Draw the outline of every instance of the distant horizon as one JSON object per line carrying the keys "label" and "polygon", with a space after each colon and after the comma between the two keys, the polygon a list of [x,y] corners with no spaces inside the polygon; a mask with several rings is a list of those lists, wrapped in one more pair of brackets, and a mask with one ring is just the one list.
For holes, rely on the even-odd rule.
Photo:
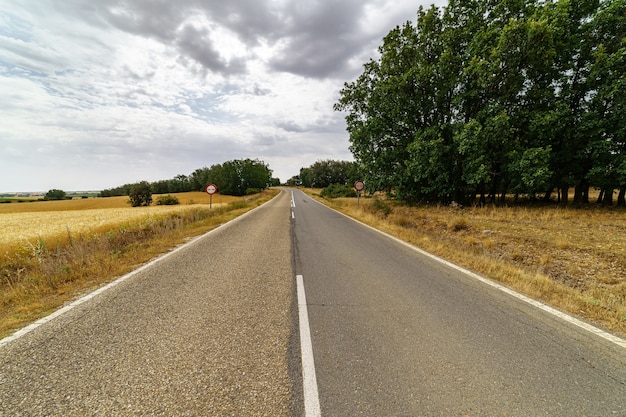
{"label": "distant horizon", "polygon": [[[26,194],[33,195],[45,195],[49,190],[42,191],[38,190],[36,191],[0,191],[0,196],[11,195],[18,196]],[[99,193],[103,190],[62,190],[68,194],[91,193]]]}

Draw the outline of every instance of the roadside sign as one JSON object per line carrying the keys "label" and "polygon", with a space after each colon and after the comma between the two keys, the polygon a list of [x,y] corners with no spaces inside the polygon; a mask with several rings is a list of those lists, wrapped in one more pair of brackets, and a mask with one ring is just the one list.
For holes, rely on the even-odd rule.
{"label": "roadside sign", "polygon": [[365,186],[363,181],[361,180],[356,180],[354,184],[354,188],[357,194],[357,205],[360,205],[360,197],[361,193],[364,189]]}
{"label": "roadside sign", "polygon": [[214,184],[208,184],[206,188],[206,192],[210,195],[215,194],[217,191],[217,186]]}
{"label": "roadside sign", "polygon": [[207,185],[206,190],[210,197],[210,201],[209,208],[212,208],[212,197],[217,191],[217,187],[216,185],[211,183],[212,184]]}

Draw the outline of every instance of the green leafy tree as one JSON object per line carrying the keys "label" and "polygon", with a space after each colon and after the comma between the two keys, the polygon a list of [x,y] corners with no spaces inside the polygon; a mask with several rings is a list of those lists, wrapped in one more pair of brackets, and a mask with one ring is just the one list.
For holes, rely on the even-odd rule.
{"label": "green leafy tree", "polygon": [[44,195],[44,199],[47,200],[65,200],[67,195],[65,191],[58,189],[51,189]]}
{"label": "green leafy tree", "polygon": [[150,183],[146,181],[141,181],[131,187],[129,195],[129,202],[133,207],[144,206],[150,206],[152,203],[152,191]]}
{"label": "green leafy tree", "polygon": [[[369,186],[391,192],[401,199],[417,201],[470,201],[478,194],[484,203],[487,195],[502,198],[509,192],[531,196],[544,192],[547,199],[554,188],[559,189],[559,198],[567,202],[569,187],[576,187],[575,201],[586,201],[590,184],[594,183],[607,191],[607,199],[617,187],[622,199],[626,198],[625,79],[626,0],[541,1],[537,0],[450,0],[445,8],[419,9],[416,25],[409,22],[390,31],[379,48],[380,58],[367,63],[356,81],[345,84],[335,109],[345,112],[352,152]],[[312,172],[301,172],[301,180]]]}
{"label": "green leafy tree", "polygon": [[263,189],[270,185],[272,178],[272,172],[266,164],[259,160],[245,159],[243,160],[234,160],[214,165],[208,170],[207,183],[212,182],[216,184],[221,194],[241,196],[246,195],[250,189]]}

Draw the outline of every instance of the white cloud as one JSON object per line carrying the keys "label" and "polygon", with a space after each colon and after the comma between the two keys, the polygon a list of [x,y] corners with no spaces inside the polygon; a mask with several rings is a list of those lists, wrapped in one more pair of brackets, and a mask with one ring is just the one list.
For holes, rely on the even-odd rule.
{"label": "white cloud", "polygon": [[0,144],[0,191],[46,191],[54,187],[67,190],[108,188],[145,179],[153,181],[193,172],[197,168],[240,158],[261,158],[283,181],[320,159],[351,159],[343,116],[331,110],[344,83],[358,75],[364,62],[374,55],[383,36],[395,26],[414,19],[420,2],[377,0],[308,0],[181,0],[177,1],[117,0],[0,0]]}

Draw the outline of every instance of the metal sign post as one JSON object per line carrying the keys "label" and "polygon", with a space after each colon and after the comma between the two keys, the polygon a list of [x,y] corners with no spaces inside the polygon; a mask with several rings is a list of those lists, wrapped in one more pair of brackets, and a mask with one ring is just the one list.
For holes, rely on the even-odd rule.
{"label": "metal sign post", "polygon": [[212,197],[217,191],[217,186],[214,184],[210,184],[206,186],[206,191],[210,196],[210,210],[212,207]]}
{"label": "metal sign post", "polygon": [[356,180],[354,184],[354,188],[357,194],[357,205],[360,205],[360,195],[364,188],[364,182],[361,180]]}

